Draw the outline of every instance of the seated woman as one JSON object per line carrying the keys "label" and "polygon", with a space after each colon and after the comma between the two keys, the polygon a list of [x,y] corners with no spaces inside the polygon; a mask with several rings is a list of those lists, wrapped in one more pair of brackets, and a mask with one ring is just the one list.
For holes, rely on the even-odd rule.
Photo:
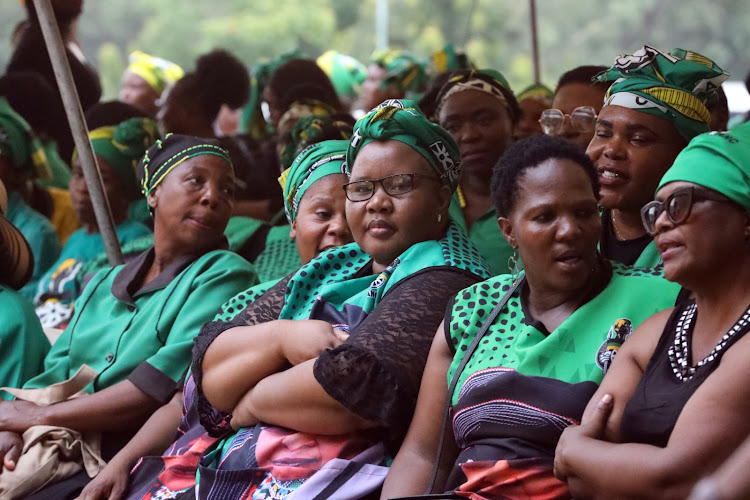
{"label": "seated woman", "polygon": [[[82,492],[82,498],[90,500],[123,495],[135,499],[156,495],[161,489],[174,485],[165,473],[167,465],[172,470],[181,469],[189,487],[194,485],[198,458],[215,439],[207,435],[199,421],[197,407],[192,403],[195,386],[192,376],[188,375],[182,393],[177,393],[170,402],[155,413],[132,440],[112,459],[108,465]],[[331,248],[352,243],[352,237],[345,218],[345,194],[341,187],[347,180],[342,167],[349,141],[325,141],[306,148],[282,177],[283,182],[285,210],[292,226],[298,251],[305,264],[321,252]],[[215,319],[227,321],[243,310],[248,302],[261,295],[276,282],[259,284],[234,297],[222,307]]]}
{"label": "seated woman", "polygon": [[[232,210],[233,173],[227,153],[214,142],[187,136],[172,135],[150,147],[139,166],[139,177],[154,215],[154,246],[129,264],[102,271],[92,278],[77,302],[72,320],[45,359],[44,372],[24,384],[24,389],[44,388],[68,379],[86,364],[94,373],[85,387],[86,395],[46,405],[19,400],[0,403],[0,439],[0,449],[5,457],[5,469],[0,476],[0,481],[12,480],[14,468],[34,472],[35,464],[26,462],[27,453],[18,458],[22,435],[36,426],[62,427],[83,433],[103,433],[101,456],[109,459],[154,410],[171,399],[188,367],[192,343],[202,324],[211,319],[221,304],[257,280],[253,267],[237,255],[221,249],[226,243],[223,232]],[[38,494],[45,498],[65,498],[63,491],[46,489]],[[86,473],[78,473],[79,484],[87,482]]]}
{"label": "seated woman", "polygon": [[[33,270],[33,259],[30,248],[23,236],[5,217],[7,206],[7,194],[0,180],[0,308],[3,312],[3,320],[0,329],[0,350],[3,354],[3,360],[0,364],[0,386],[18,387],[42,371],[44,358],[51,347],[29,301],[19,295],[17,291],[28,281]],[[2,393],[0,397],[9,400],[9,395]]]}
{"label": "seated woman", "polygon": [[[432,491],[456,491],[456,498],[556,499],[569,497],[566,485],[553,477],[552,464],[557,440],[565,427],[579,421],[586,405],[631,329],[652,314],[673,304],[679,288],[659,277],[610,264],[598,254],[597,244],[600,227],[597,205],[598,182],[591,160],[575,145],[561,138],[537,135],[514,144],[499,161],[493,176],[492,190],[503,234],[524,262],[525,274],[498,276],[459,292],[449,307],[444,322],[437,331],[426,366],[412,425],[387,478],[382,498],[425,492],[432,469],[437,466],[437,480],[432,486]],[[443,451],[437,456],[442,417],[449,385],[450,422]],[[508,301],[495,317],[492,312],[508,292]],[[486,323],[489,327],[481,338],[477,334]]]}
{"label": "seated woman", "polygon": [[146,112],[150,117],[155,118],[159,110],[160,98],[168,86],[172,85],[184,75],[182,68],[173,62],[138,51],[133,51],[129,57],[129,64],[122,77],[122,87],[119,93],[120,101],[134,106]]}
{"label": "seated woman", "polygon": [[659,184],[656,199],[642,208],[644,225],[654,237],[664,263],[664,277],[692,290],[692,299],[680,301],[675,308],[655,315],[643,324],[618,354],[617,362],[587,406],[581,425],[564,431],[555,456],[555,474],[568,483],[575,498],[686,498],[697,480],[716,469],[750,434],[750,387],[747,383],[750,372],[747,358],[750,353],[750,307],[750,125],[743,125],[730,132],[699,135],[682,151]]}
{"label": "seated woman", "polygon": [[594,136],[586,151],[596,165],[601,185],[602,231],[600,246],[602,255],[609,259],[637,267],[656,267],[661,261],[651,235],[646,232],[640,220],[640,208],[651,200],[657,184],[679,153],[694,136],[709,131],[711,116],[704,104],[706,98],[729,76],[711,60],[693,52],[677,49],[668,53],[646,46],[632,55],[618,56],[615,66],[598,77],[602,81],[615,81],[606,94],[605,103],[596,121]]}
{"label": "seated woman", "polygon": [[[351,180],[346,185],[346,214],[355,243],[323,253],[252,303],[229,322],[215,322],[205,326],[195,345],[193,369],[202,424],[214,435],[227,433],[230,426],[243,429],[215,444],[201,460],[199,492],[202,499],[221,486],[225,499],[241,498],[244,491],[254,490],[259,497],[294,495],[312,499],[322,488],[339,489],[354,498],[372,493],[383,482],[386,456],[395,452],[410,421],[432,334],[428,331],[438,325],[448,298],[463,287],[490,275],[465,233],[448,219],[447,210],[460,173],[458,148],[448,133],[425,118],[409,101],[389,101],[357,122],[346,160]],[[320,457],[285,452],[285,433],[312,443]],[[271,436],[270,449],[256,452],[255,443],[267,429]],[[287,457],[276,464],[289,464],[284,473],[263,459],[271,456]],[[346,474],[336,478],[338,470],[354,459]]]}
{"label": "seated woman", "polygon": [[[77,152],[73,153],[70,195],[77,218],[83,227],[71,234],[57,261],[41,279],[35,297],[36,312],[45,328],[65,328],[73,313],[73,304],[80,294],[83,287],[81,271],[86,262],[104,252],[104,243],[98,228],[91,199]],[[158,138],[156,123],[151,120],[142,118],[132,118],[115,126],[103,127],[90,131],[89,136],[96,158],[104,190],[108,199],[118,239],[121,245],[152,232],[146,226],[128,219],[129,204],[140,197],[140,187],[136,174],[136,166],[145,152]]]}
{"label": "seated woman", "polygon": [[498,72],[491,70],[473,71],[456,71],[443,86],[437,98],[435,118],[439,124],[449,132],[459,145],[463,166],[459,187],[450,207],[451,218],[464,228],[495,274],[507,274],[509,258],[513,255],[513,250],[503,238],[497,224],[497,216],[492,202],[490,188],[493,167],[512,141],[513,128],[520,116],[519,106],[505,78]]}

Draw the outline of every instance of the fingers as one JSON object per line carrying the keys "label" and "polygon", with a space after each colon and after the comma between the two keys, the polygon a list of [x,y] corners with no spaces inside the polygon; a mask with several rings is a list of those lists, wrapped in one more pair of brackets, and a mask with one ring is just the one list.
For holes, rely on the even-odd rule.
{"label": "fingers", "polygon": [[613,408],[613,397],[609,394],[605,394],[597,404],[594,411],[591,415],[589,420],[585,423],[586,435],[596,438],[603,436],[606,428],[606,425]]}
{"label": "fingers", "polygon": [[2,459],[3,467],[8,470],[14,470],[23,448],[23,439],[19,434],[6,431],[4,432],[0,432],[0,461]]}
{"label": "fingers", "polygon": [[13,445],[8,451],[5,455],[4,460],[4,465],[7,470],[14,470],[18,460],[20,457],[22,449],[22,443],[18,443]]}
{"label": "fingers", "polygon": [[345,342],[348,338],[349,337],[349,333],[345,331],[340,329],[334,328],[333,331],[335,337],[338,342],[338,344]]}

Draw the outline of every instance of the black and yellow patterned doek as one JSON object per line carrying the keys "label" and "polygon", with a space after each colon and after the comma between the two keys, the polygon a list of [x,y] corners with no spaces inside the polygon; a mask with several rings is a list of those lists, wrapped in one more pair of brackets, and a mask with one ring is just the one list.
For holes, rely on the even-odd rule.
{"label": "black and yellow patterned doek", "polygon": [[614,81],[605,97],[605,105],[618,105],[664,118],[672,122],[683,137],[688,141],[700,134],[710,131],[711,114],[704,104],[709,97],[730,76],[712,60],[695,52],[677,48],[667,53],[646,45],[631,55],[622,55],[618,56],[613,67],[597,77],[598,81]]}
{"label": "black and yellow patterned doek", "polygon": [[188,159],[207,154],[217,156],[225,160],[231,167],[231,161],[228,152],[220,146],[216,140],[177,134],[169,134],[162,140],[157,140],[155,144],[148,149],[138,166],[137,172],[143,195],[148,196],[165,177],[176,167]]}

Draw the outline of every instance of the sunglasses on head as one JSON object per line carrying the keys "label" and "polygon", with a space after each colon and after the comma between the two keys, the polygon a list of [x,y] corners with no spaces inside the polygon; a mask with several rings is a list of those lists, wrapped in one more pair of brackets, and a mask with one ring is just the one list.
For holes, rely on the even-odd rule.
{"label": "sunglasses on head", "polygon": [[656,234],[656,224],[657,220],[662,213],[666,212],[668,218],[674,226],[679,225],[685,222],[690,215],[694,203],[702,201],[710,201],[732,203],[730,200],[720,194],[692,186],[678,189],[671,194],[663,201],[652,201],[645,205],[641,210],[641,217],[643,225],[647,232],[653,236]]}

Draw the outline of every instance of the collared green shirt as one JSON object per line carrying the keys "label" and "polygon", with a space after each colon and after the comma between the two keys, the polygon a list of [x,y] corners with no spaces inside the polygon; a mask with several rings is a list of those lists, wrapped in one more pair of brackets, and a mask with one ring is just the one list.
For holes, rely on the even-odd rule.
{"label": "collared green shirt", "polygon": [[[42,372],[45,355],[50,351],[50,345],[35,314],[31,303],[14,290],[0,284],[0,311],[2,311],[2,321],[0,325],[0,351],[2,355],[2,361],[0,365],[0,386],[19,387],[32,377]],[[12,395],[5,393],[0,393],[0,398],[8,400],[13,399]]]}
{"label": "collared green shirt", "polygon": [[181,380],[190,365],[193,340],[203,324],[211,320],[220,306],[239,292],[258,282],[257,275],[252,266],[236,254],[223,250],[215,250],[197,258],[185,258],[173,263],[151,282],[136,291],[135,285],[149,269],[154,257],[153,247],[128,264],[99,272],[92,278],[75,304],[75,312],[68,326],[45,359],[45,371],[25,384],[24,388],[40,388],[69,379],[83,363],[91,366],[99,374],[85,390],[92,393],[128,379],[141,390],[160,402],[166,403],[180,386]]}
{"label": "collared green shirt", "polygon": [[497,220],[497,215],[494,207],[490,209],[475,221],[471,228],[467,230],[467,225],[457,196],[453,195],[449,209],[449,215],[467,234],[491,269],[494,275],[507,274],[511,273],[508,263],[509,259],[514,253],[512,248],[502,235]]}
{"label": "collared green shirt", "polygon": [[58,258],[62,249],[57,233],[49,220],[26,204],[17,192],[10,192],[8,196],[8,205],[6,217],[23,235],[29,243],[34,259],[34,268],[32,276],[28,283],[20,291],[21,295],[32,301],[39,281]]}

